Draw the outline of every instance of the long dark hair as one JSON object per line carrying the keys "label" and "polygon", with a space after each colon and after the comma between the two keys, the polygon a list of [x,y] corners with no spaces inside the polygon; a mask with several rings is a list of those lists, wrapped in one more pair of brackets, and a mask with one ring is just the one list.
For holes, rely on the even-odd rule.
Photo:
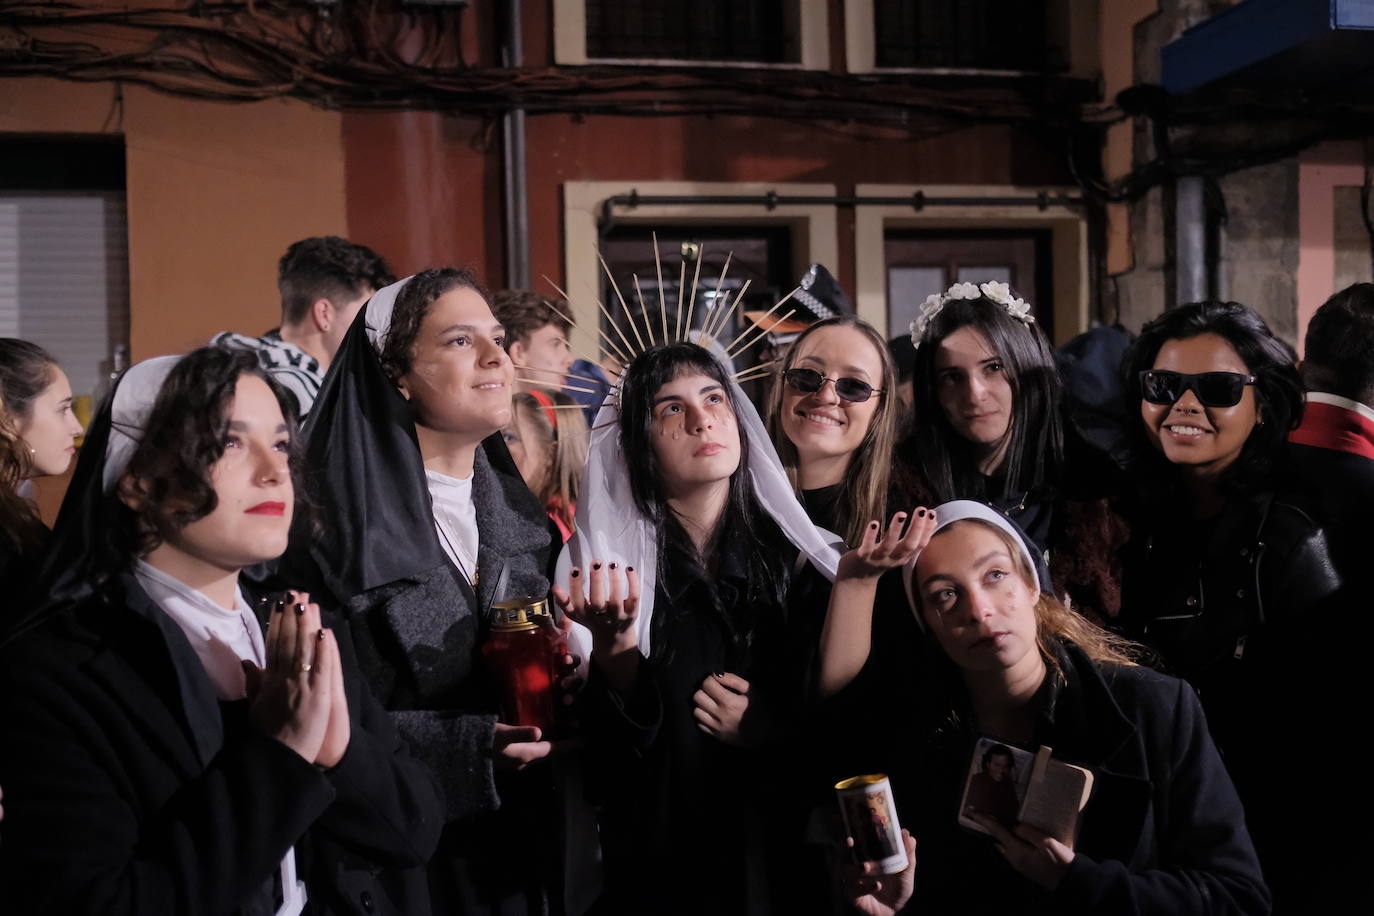
{"label": "long dark hair", "polygon": [[1161,451],[1149,442],[1140,414],[1142,395],[1139,373],[1152,368],[1162,346],[1169,341],[1213,333],[1227,341],[1256,380],[1255,389],[1259,422],[1249,435],[1238,458],[1222,472],[1220,483],[1225,492],[1243,492],[1254,488],[1273,489],[1276,475],[1287,472],[1285,443],[1289,432],[1302,421],[1303,389],[1293,348],[1275,335],[1260,316],[1252,309],[1237,302],[1201,301],[1174,308],[1147,324],[1123,360],[1124,384],[1129,415],[1137,419],[1131,425],[1132,469],[1142,489],[1156,495],[1174,490],[1180,476]]}
{"label": "long dark hair", "polygon": [[295,399],[271,378],[252,351],[233,348],[203,347],[181,358],[168,374],[149,413],[143,437],[130,458],[125,474],[137,482],[138,509],[130,509],[119,500],[119,485],[109,497],[119,502],[114,514],[118,522],[111,531],[112,565],[121,566],[155,549],[168,536],[214,511],[218,502],[211,478],[211,468],[224,453],[230,407],[240,378],[248,374],[264,381],[274,396],[287,423],[291,445],[289,463],[298,511],[303,505]]}
{"label": "long dark hair", "polygon": [[45,529],[32,504],[17,492],[20,483],[31,475],[32,465],[29,448],[18,430],[31,415],[34,401],[53,383],[56,361],[46,350],[34,343],[16,338],[0,338],[0,547],[7,552],[21,552],[36,545],[44,537]]}
{"label": "long dark hair", "polygon": [[[787,544],[777,526],[768,517],[756,500],[749,472],[747,432],[739,425],[740,465],[730,479],[726,507],[704,557],[699,552],[667,502],[662,483],[662,472],[652,442],[653,399],[662,386],[688,374],[702,374],[720,383],[734,413],[740,412],[732,381],[724,367],[709,352],[696,344],[681,342],[651,347],[625,368],[620,405],[620,444],[627,463],[632,494],[639,511],[654,523],[660,533],[659,560],[660,580],[664,585],[670,570],[701,579],[713,597],[710,612],[717,616],[739,652],[747,651],[761,622],[756,615],[739,616],[736,608],[723,607],[712,572],[721,549],[744,549],[749,591],[742,605],[747,609],[765,605],[781,613],[788,581]],[[656,646],[664,646],[661,625],[670,615],[656,613],[653,625]],[[684,607],[675,613],[692,612]]]}
{"label": "long dark hair", "polygon": [[[1064,434],[1061,414],[1062,384],[1049,343],[1037,324],[1027,324],[1012,316],[1002,304],[981,296],[976,299],[951,299],[925,328],[917,346],[912,381],[916,419],[903,450],[929,489],[929,496],[938,502],[959,498],[979,498],[1014,502],[1026,495],[1049,495],[1058,485],[1064,462]],[[935,353],[945,337],[968,326],[982,335],[991,351],[1002,360],[1012,394],[1012,413],[1006,435],[1007,447],[1001,469],[1002,493],[984,493],[985,485],[972,444],[954,430],[939,402],[935,367]]]}

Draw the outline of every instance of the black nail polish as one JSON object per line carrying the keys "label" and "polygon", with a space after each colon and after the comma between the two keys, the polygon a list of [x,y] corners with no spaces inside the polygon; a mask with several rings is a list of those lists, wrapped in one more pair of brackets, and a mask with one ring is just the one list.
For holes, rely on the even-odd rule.
{"label": "black nail polish", "polygon": [[280,613],[284,611],[287,603],[284,599],[279,599],[273,603],[273,613]]}
{"label": "black nail polish", "polygon": [[596,571],[601,569],[601,563],[598,562],[593,564],[593,570]]}
{"label": "black nail polish", "polygon": [[318,640],[323,641],[325,638],[325,631],[322,627],[318,632],[317,637]]}
{"label": "black nail polish", "polygon": [[613,562],[609,564],[609,569],[614,570],[616,570],[618,567],[616,563]]}
{"label": "black nail polish", "polygon": [[580,570],[576,569],[572,569],[570,575],[573,578],[577,578],[580,574]]}
{"label": "black nail polish", "polygon": [[304,614],[306,607],[303,603],[297,603],[295,606],[295,610],[298,616]]}
{"label": "black nail polish", "polygon": [[923,509],[919,509],[921,510],[918,510],[918,516],[921,517],[925,517],[926,513],[927,512]]}
{"label": "black nail polish", "polygon": [[631,566],[627,566],[626,569],[627,572],[634,572],[634,568]]}

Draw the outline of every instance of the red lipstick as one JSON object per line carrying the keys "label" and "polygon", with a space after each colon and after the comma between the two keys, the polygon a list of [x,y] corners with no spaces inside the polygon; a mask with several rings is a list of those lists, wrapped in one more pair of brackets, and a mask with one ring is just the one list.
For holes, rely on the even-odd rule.
{"label": "red lipstick", "polygon": [[245,510],[246,514],[257,514],[273,516],[284,516],[286,505],[284,502],[265,501]]}

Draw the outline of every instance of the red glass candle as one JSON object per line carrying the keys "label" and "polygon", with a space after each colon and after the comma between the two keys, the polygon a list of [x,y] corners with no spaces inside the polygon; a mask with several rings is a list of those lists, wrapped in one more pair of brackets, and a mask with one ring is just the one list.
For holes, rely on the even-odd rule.
{"label": "red glass candle", "polygon": [[546,737],[553,730],[556,706],[555,699],[559,663],[566,650],[560,651],[561,632],[554,626],[546,599],[524,598],[493,604],[491,632],[482,649],[485,661],[501,689],[502,720],[508,724],[539,727]]}

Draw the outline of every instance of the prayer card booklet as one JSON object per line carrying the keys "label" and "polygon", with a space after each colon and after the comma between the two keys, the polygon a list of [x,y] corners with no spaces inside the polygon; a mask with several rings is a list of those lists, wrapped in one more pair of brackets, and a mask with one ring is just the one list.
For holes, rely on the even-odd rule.
{"label": "prayer card booklet", "polygon": [[980,738],[976,745],[966,781],[958,819],[962,826],[986,833],[969,815],[975,813],[999,822],[1009,830],[1025,824],[1072,847],[1076,836],[1079,817],[1091,793],[1094,778],[1090,770],[1052,758],[1052,748],[1041,746],[1035,754],[988,738]]}

